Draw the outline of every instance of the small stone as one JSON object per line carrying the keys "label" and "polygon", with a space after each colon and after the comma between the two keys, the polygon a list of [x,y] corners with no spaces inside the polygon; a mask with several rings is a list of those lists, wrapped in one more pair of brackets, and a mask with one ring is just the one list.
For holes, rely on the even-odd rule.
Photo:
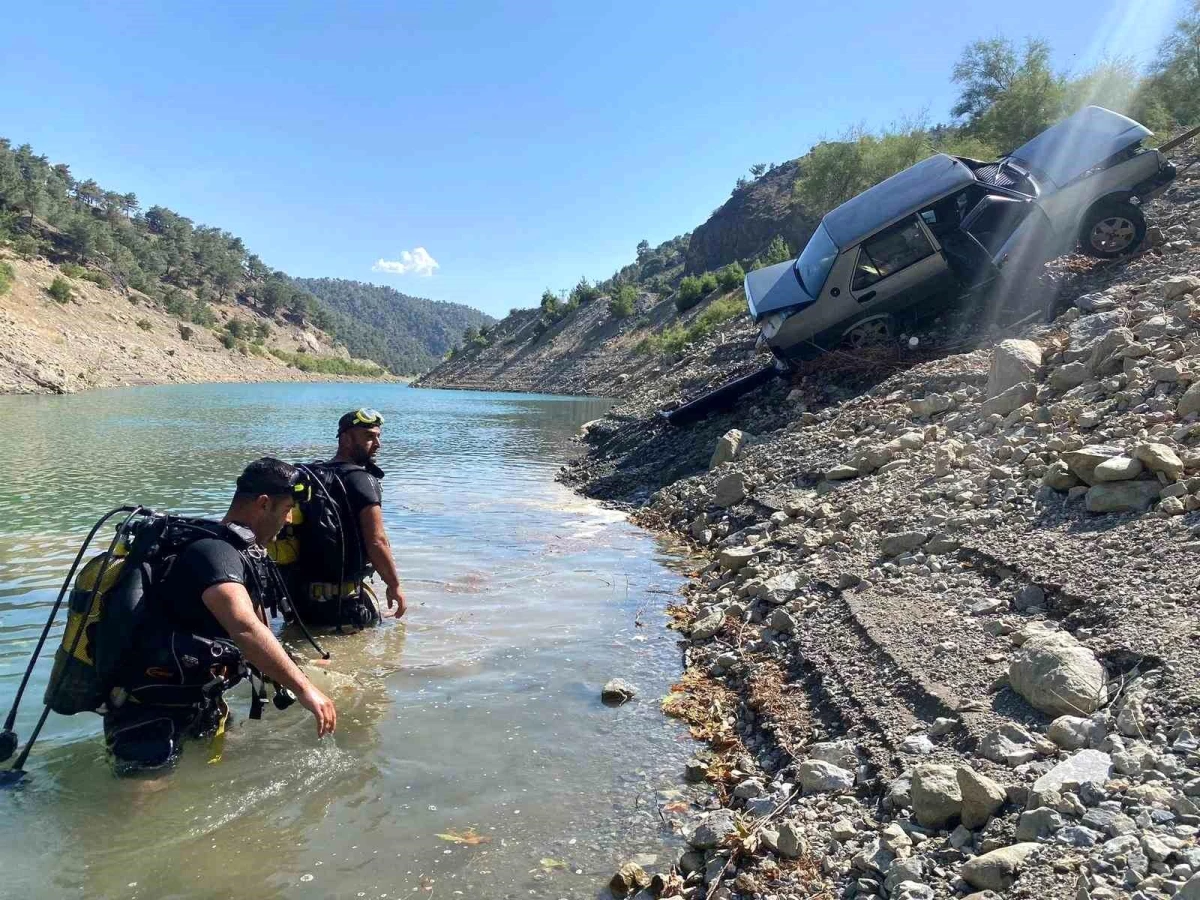
{"label": "small stone", "polygon": [[934,746],[928,735],[922,734],[917,735],[910,735],[903,741],[899,749],[899,752],[914,755],[927,755],[933,752]]}
{"label": "small stone", "polygon": [[630,862],[622,865],[613,876],[609,883],[609,887],[614,897],[624,898],[650,885],[650,877],[643,868],[635,863]]}
{"label": "small stone", "polygon": [[849,465],[841,464],[829,469],[825,474],[826,479],[830,481],[836,481],[845,480],[858,477],[859,473],[858,469]]}
{"label": "small stone", "polygon": [[793,823],[785,822],[779,826],[776,844],[776,849],[779,854],[788,858],[797,858],[808,851],[808,843],[802,833]]}
{"label": "small stone", "polygon": [[727,809],[719,809],[702,817],[687,839],[689,844],[694,848],[700,850],[706,850],[715,848],[721,845],[727,837],[735,833],[737,829],[733,812]]}
{"label": "small stone", "polygon": [[1063,827],[1062,817],[1055,810],[1045,807],[1023,812],[1018,823],[1015,836],[1017,841],[1033,841],[1049,837]]}
{"label": "small stone", "polygon": [[965,766],[961,766],[956,769],[956,777],[961,797],[961,819],[963,826],[972,830],[984,827],[991,818],[1006,802],[1007,795],[1005,789],[995,781]]}
{"label": "small stone", "polygon": [[1063,750],[1076,750],[1083,749],[1098,743],[1103,736],[1103,729],[1100,725],[1100,734],[1097,738],[1097,725],[1091,719],[1070,715],[1063,715],[1052,721],[1047,731],[1047,737]]}
{"label": "small stone", "polygon": [[843,791],[853,788],[855,781],[855,773],[821,760],[807,759],[799,765],[797,772],[804,794],[810,794]]}
{"label": "small stone", "polygon": [[1026,861],[1039,847],[1038,843],[1026,842],[994,850],[968,860],[963,866],[960,873],[962,877],[970,886],[983,890],[1007,891],[1011,888]]}
{"label": "small stone", "polygon": [[709,464],[709,469],[712,470],[725,463],[733,461],[738,458],[743,448],[748,442],[748,436],[739,429],[732,429],[719,439]]}
{"label": "small stone", "polygon": [[746,487],[744,477],[739,473],[734,472],[724,476],[717,482],[714,488],[714,503],[718,506],[725,508],[736,505],[746,497]]}
{"label": "small stone", "polygon": [[603,687],[601,693],[601,699],[607,703],[621,704],[633,699],[637,695],[638,691],[635,685],[621,678],[615,678],[607,682]]}
{"label": "small stone", "polygon": [[1091,513],[1103,513],[1144,512],[1159,496],[1160,485],[1155,481],[1125,481],[1112,483],[1099,483],[1090,488],[1085,495],[1085,508]]}
{"label": "small stone", "polygon": [[1102,785],[1108,781],[1112,772],[1112,756],[1099,750],[1089,749],[1079,751],[1040,777],[1034,784],[1034,790],[1039,791],[1061,790],[1064,785],[1089,782]]}
{"label": "small stone", "polygon": [[880,552],[885,556],[894,557],[906,552],[912,551],[924,544],[928,536],[925,532],[910,531],[886,535],[880,540]]}
{"label": "small stone", "polygon": [[694,783],[698,783],[706,781],[708,776],[708,767],[703,761],[697,758],[693,758],[688,760],[685,765],[684,776],[686,781]]}
{"label": "small stone", "polygon": [[1025,585],[1016,592],[1013,599],[1013,607],[1020,612],[1036,607],[1042,607],[1045,603],[1045,593],[1043,589],[1035,585]]}

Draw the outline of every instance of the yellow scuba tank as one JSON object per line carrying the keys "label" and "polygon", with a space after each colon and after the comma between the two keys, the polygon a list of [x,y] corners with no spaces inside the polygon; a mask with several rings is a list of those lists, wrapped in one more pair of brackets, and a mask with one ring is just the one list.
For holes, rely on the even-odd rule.
{"label": "yellow scuba tank", "polygon": [[78,573],[69,596],[67,621],[60,645],[56,651],[53,666],[44,697],[45,704],[58,714],[69,715],[96,709],[106,701],[106,688],[97,668],[97,633],[101,627],[114,590],[120,585],[126,589],[134,586],[128,583],[135,580],[140,591],[141,578],[122,580],[128,557],[128,538],[124,535],[110,553],[106,551],[93,557]]}
{"label": "yellow scuba tank", "polygon": [[299,560],[300,554],[300,540],[296,529],[304,523],[304,516],[299,504],[295,505],[291,510],[284,526],[276,537],[268,543],[266,549],[268,555],[277,566],[284,567],[295,564]]}

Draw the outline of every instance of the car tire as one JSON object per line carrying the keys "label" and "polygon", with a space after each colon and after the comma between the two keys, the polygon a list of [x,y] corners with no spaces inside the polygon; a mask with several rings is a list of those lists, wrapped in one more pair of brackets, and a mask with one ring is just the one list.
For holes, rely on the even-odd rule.
{"label": "car tire", "polygon": [[1101,201],[1091,208],[1083,220],[1080,231],[1080,241],[1083,251],[1088,255],[1102,259],[1113,259],[1128,254],[1141,244],[1145,237],[1147,227],[1143,213],[1138,207],[1126,201]]}
{"label": "car tire", "polygon": [[851,327],[844,333],[841,343],[841,349],[852,352],[874,346],[878,346],[890,342],[895,331],[894,319],[890,316],[875,316],[864,320]]}

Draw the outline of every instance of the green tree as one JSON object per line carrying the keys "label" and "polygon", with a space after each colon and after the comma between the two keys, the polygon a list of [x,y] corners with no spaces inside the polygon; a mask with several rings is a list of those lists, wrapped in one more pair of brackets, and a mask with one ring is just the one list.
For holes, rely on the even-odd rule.
{"label": "green tree", "polygon": [[720,287],[724,290],[729,291],[741,286],[745,276],[745,271],[738,261],[734,261],[720,270],[717,274],[717,280]]}
{"label": "green tree", "polygon": [[698,304],[704,293],[701,279],[695,276],[685,276],[680,282],[675,302],[676,309],[681,312],[691,308]]}
{"label": "green tree", "polygon": [[954,115],[963,118],[969,131],[1006,150],[1015,149],[1058,119],[1065,99],[1065,79],[1050,68],[1050,47],[1044,40],[1028,39],[1021,54],[1008,38],[973,41],[965,50],[953,70],[952,80],[960,86],[959,98],[952,110]]}
{"label": "green tree", "polygon": [[793,258],[793,254],[786,240],[781,236],[777,235],[771,242],[762,257],[764,265],[772,265],[787,261]]}
{"label": "green tree", "polygon": [[542,313],[551,321],[555,321],[562,316],[562,304],[558,297],[547,288],[543,293],[540,302],[540,308]]}
{"label": "green tree", "polygon": [[1157,59],[1152,69],[1153,91],[1155,97],[1174,119],[1185,124],[1200,123],[1200,0],[1191,0],[1187,11],[1176,23],[1171,33],[1160,46]]}
{"label": "green tree", "polygon": [[56,275],[47,290],[50,296],[58,302],[64,304],[71,300],[73,293],[70,283],[67,279],[60,275]]}
{"label": "green tree", "polygon": [[756,178],[764,174],[767,170],[767,164],[763,163],[757,163],[752,165],[751,165],[749,170],[752,176]]}
{"label": "green tree", "polygon": [[609,312],[612,317],[618,319],[626,318],[634,314],[638,293],[633,284],[620,284],[612,293],[609,302]]}
{"label": "green tree", "polygon": [[11,264],[0,260],[0,297],[8,293],[15,279],[15,272]]}

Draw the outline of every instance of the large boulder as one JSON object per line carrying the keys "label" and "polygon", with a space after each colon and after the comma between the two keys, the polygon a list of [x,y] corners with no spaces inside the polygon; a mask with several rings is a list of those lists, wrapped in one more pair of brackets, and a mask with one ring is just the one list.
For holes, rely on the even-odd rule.
{"label": "large boulder", "polygon": [[1088,363],[1089,371],[1094,375],[1104,375],[1120,371],[1123,365],[1124,351],[1127,347],[1135,342],[1134,334],[1127,328],[1116,328],[1104,335],[1092,348]]}
{"label": "large boulder", "polygon": [[1006,802],[1006,789],[995,781],[965,766],[959,766],[955,772],[962,799],[961,812],[961,822],[964,827],[973,830],[983,827],[990,819]]}
{"label": "large boulder", "polygon": [[1036,376],[1042,364],[1042,350],[1036,343],[1027,340],[1007,339],[997,345],[994,351],[986,388],[987,398],[993,398],[1012,387],[1023,382],[1036,381]]}
{"label": "large boulder", "polygon": [[1135,458],[1145,464],[1146,468],[1154,472],[1161,472],[1172,482],[1179,480],[1183,476],[1184,466],[1182,461],[1174,451],[1167,445],[1155,442],[1139,444],[1135,451]]}
{"label": "large boulder", "polygon": [[955,768],[947,765],[933,764],[924,764],[914,768],[911,793],[913,809],[919,824],[928,828],[943,828],[961,815],[962,797]]}
{"label": "large boulder", "polygon": [[1037,850],[1039,845],[1033,842],[1025,842],[997,849],[969,860],[964,864],[960,872],[962,877],[969,885],[980,890],[991,890],[1002,892],[1009,890],[1017,879],[1020,870],[1030,855]]}
{"label": "large boulder", "polygon": [[1137,480],[1096,484],[1089,488],[1085,496],[1085,507],[1089,513],[1103,513],[1144,512],[1160,497],[1160,487],[1157,481]]}
{"label": "large boulder", "polygon": [[1009,667],[1009,684],[1035,708],[1052,715],[1090,715],[1104,702],[1106,695],[1106,672],[1091,651],[1065,632],[1054,631],[1030,638],[1011,657]]}
{"label": "large boulder", "polygon": [[925,543],[928,536],[926,532],[909,531],[885,535],[880,542],[880,550],[883,555],[891,557],[915,550]]}
{"label": "large boulder", "polygon": [[1094,471],[1098,465],[1110,459],[1122,456],[1124,452],[1118,447],[1106,445],[1089,445],[1077,450],[1069,451],[1062,454],[1062,461],[1066,463],[1071,472],[1080,479],[1090,485],[1095,483]]}
{"label": "large boulder", "polygon": [[1093,477],[1096,482],[1115,482],[1136,479],[1144,470],[1144,465],[1140,460],[1124,456],[1118,456],[1106,460],[1098,465],[1093,472]]}
{"label": "large boulder", "polygon": [[1093,315],[1082,316],[1070,325],[1068,329],[1069,346],[1073,352],[1077,353],[1088,350],[1099,340],[1113,330],[1121,327],[1125,321],[1126,315],[1123,311],[1113,310],[1103,312]]}

